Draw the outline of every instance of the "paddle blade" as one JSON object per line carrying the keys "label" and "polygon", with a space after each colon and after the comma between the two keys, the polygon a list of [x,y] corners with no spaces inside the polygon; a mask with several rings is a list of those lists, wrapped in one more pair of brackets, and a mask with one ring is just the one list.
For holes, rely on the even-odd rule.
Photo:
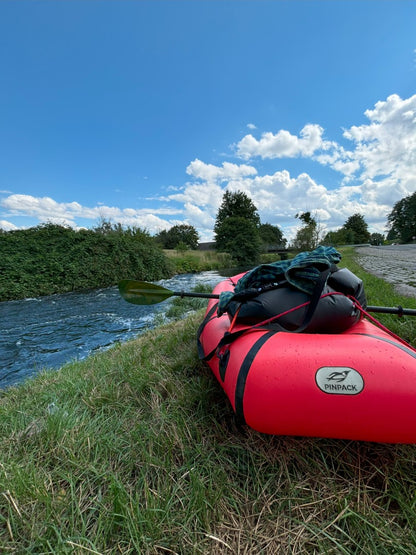
{"label": "paddle blade", "polygon": [[163,301],[172,296],[175,293],[165,288],[148,282],[132,280],[121,280],[118,285],[120,294],[127,302],[138,305],[152,305]]}

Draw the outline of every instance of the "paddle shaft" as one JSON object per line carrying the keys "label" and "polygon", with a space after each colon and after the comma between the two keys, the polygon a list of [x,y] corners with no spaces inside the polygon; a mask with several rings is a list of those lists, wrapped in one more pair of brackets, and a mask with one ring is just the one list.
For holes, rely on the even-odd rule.
{"label": "paddle shaft", "polygon": [[404,308],[400,306],[396,307],[383,307],[373,306],[369,306],[365,309],[369,312],[389,314],[395,314],[400,317],[405,315],[412,316],[416,316],[416,309]]}
{"label": "paddle shaft", "polygon": [[[368,306],[366,308],[367,312],[379,313],[388,314],[398,315],[399,317],[406,316],[416,316],[416,309],[403,308],[402,306],[395,307]],[[218,299],[219,295],[216,294],[184,292],[172,292],[172,296],[187,297],[192,297],[212,299]]]}
{"label": "paddle shaft", "polygon": [[[395,307],[367,306],[365,310],[368,312],[390,314],[401,316],[416,316],[416,309],[411,309],[400,307],[402,306]],[[173,292],[172,296],[187,297],[194,297],[212,299],[218,299],[220,295],[213,294],[197,293],[177,292]]]}
{"label": "paddle shaft", "polygon": [[[408,316],[416,316],[416,309],[412,309],[404,308],[400,306],[396,307],[367,306],[366,309],[367,312],[390,314],[398,315],[399,317],[407,315]],[[213,299],[218,299],[219,295],[215,294],[188,292],[180,291],[182,292],[172,292],[172,296],[187,297],[191,297]]]}
{"label": "paddle shaft", "polygon": [[[132,280],[124,280],[119,283],[119,289],[121,294],[126,301],[135,304],[153,304],[161,302],[165,300],[171,296],[200,298],[213,299],[219,299],[219,295],[211,293],[188,292],[182,291],[173,291],[152,283]],[[416,316],[416,309],[404,308],[400,306],[393,307],[368,306],[366,309],[367,312],[390,314],[394,314],[400,316]]]}
{"label": "paddle shaft", "polygon": [[217,294],[202,293],[192,292],[186,292],[183,291],[179,292],[172,292],[172,296],[178,296],[182,298],[185,297],[205,298],[210,299],[219,299],[219,295]]}

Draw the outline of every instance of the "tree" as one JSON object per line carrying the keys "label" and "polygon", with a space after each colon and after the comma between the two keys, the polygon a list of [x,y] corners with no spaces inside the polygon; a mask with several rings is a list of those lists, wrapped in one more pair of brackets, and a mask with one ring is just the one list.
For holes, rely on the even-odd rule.
{"label": "tree", "polygon": [[281,248],[285,248],[287,241],[283,236],[282,232],[278,226],[274,226],[268,222],[264,224],[260,224],[259,229],[260,237],[262,242],[265,247],[274,246]]}
{"label": "tree", "polygon": [[368,230],[368,226],[364,218],[361,214],[357,213],[348,218],[343,227],[345,231],[353,232],[346,244],[354,244],[366,243],[370,242],[370,234]]}
{"label": "tree", "polygon": [[93,228],[93,231],[104,235],[107,235],[111,233],[114,233],[117,226],[119,231],[122,227],[120,223],[116,224],[114,224],[108,219],[103,218],[105,217],[100,217],[97,226]]}
{"label": "tree", "polygon": [[223,244],[221,251],[230,254],[237,264],[243,266],[250,265],[254,265],[258,263],[261,250],[261,242],[258,230],[253,221],[248,220],[242,217],[235,216],[225,219],[217,233],[216,238],[216,244]]}
{"label": "tree", "polygon": [[370,237],[370,244],[376,246],[382,245],[384,242],[384,235],[379,233],[372,233]]}
{"label": "tree", "polygon": [[[362,215],[357,213],[347,219],[343,226],[337,230],[328,232],[324,239],[324,243],[330,245],[343,245],[365,243],[371,242],[372,235],[369,233],[367,224]],[[384,239],[381,235],[381,243],[377,243],[380,239],[379,234],[374,234],[373,240],[377,242],[371,244],[381,244]]]}
{"label": "tree", "polygon": [[248,196],[244,193],[239,191],[235,192],[226,191],[223,197],[222,203],[218,211],[214,228],[216,250],[228,253],[235,259],[237,263],[254,264],[258,262],[261,249],[261,243],[259,230],[260,220],[256,207]]}
{"label": "tree", "polygon": [[227,217],[241,217],[251,221],[258,227],[260,224],[260,218],[256,207],[252,201],[244,192],[239,191],[235,192],[227,191],[224,194],[221,205],[218,212],[214,229],[224,221]]}
{"label": "tree", "polygon": [[197,249],[199,239],[199,235],[195,228],[191,225],[182,224],[174,226],[168,230],[163,230],[158,234],[156,236],[156,240],[166,249],[175,249],[180,244],[185,246],[190,249]]}
{"label": "tree", "polygon": [[323,242],[323,244],[328,245],[335,246],[347,244],[347,234],[343,228],[333,231],[329,231],[325,236]]}
{"label": "tree", "polygon": [[294,248],[304,251],[308,251],[312,250],[316,248],[318,244],[320,231],[316,219],[312,216],[310,212],[296,214],[296,218],[298,218],[305,224],[302,228],[298,230],[295,238],[293,242]]}
{"label": "tree", "polygon": [[295,214],[297,215],[295,217],[300,219],[300,220],[304,222],[305,225],[309,225],[317,222],[316,221],[315,219],[314,219],[309,211],[302,213]]}
{"label": "tree", "polygon": [[392,211],[388,217],[388,224],[390,228],[388,235],[388,239],[400,239],[400,241],[405,243],[412,241],[415,236],[416,238],[416,192],[413,194],[403,198],[395,204]]}

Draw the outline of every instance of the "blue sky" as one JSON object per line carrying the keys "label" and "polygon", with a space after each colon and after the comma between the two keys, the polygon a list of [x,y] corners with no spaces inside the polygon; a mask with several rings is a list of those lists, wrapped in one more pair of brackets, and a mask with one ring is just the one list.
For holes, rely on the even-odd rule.
{"label": "blue sky", "polygon": [[416,190],[416,2],[398,0],[336,1],[189,0],[115,1],[1,1],[0,8],[0,227],[8,231],[49,221],[80,227],[95,227],[101,218],[146,229],[152,234],[180,223],[194,225],[203,240],[210,240],[216,215],[225,189],[244,191],[258,208],[262,222],[280,226],[290,240],[300,223],[295,214],[309,209],[319,221],[322,231],[339,228],[353,213],[363,213],[371,231],[384,233],[387,215],[397,201]]}

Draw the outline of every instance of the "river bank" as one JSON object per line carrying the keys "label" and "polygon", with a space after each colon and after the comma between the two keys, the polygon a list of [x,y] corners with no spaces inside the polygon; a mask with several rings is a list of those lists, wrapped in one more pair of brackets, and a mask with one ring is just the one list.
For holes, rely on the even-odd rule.
{"label": "river bank", "polygon": [[[71,293],[0,303],[0,389],[16,384],[46,368],[58,368],[69,361],[82,359],[99,350],[105,349],[117,342],[129,339],[162,322],[167,303],[151,306],[132,306],[121,299],[117,287],[80,293]],[[359,273],[360,269],[352,268],[353,258],[367,271],[393,284],[399,293],[416,297],[416,245],[397,245],[386,247],[362,247],[344,250],[351,253],[347,259],[343,258],[349,268]],[[217,271],[183,274],[162,282],[165,286],[180,290],[191,290],[200,282],[212,287],[228,272]],[[178,253],[171,251],[170,256],[176,259],[175,264],[183,270],[203,264],[212,265],[215,260],[216,253],[199,253],[194,252]],[[388,325],[397,326],[397,321],[387,321]],[[407,333],[401,329],[398,333]],[[378,304],[373,300],[370,304]]]}
{"label": "river bank", "polygon": [[[415,446],[374,444],[352,441],[268,436],[237,426],[233,410],[210,370],[198,358],[195,337],[204,312],[200,311],[180,321],[148,331],[139,337],[81,361],[69,363],[57,372],[45,372],[23,384],[0,393],[0,443],[3,447],[0,468],[0,546],[3,553],[115,554],[132,555],[139,553],[150,555],[191,553],[197,555],[240,553],[386,553],[413,553],[416,539],[414,468],[416,464]],[[373,303],[386,304],[391,297],[391,287],[375,277],[367,289]]]}

